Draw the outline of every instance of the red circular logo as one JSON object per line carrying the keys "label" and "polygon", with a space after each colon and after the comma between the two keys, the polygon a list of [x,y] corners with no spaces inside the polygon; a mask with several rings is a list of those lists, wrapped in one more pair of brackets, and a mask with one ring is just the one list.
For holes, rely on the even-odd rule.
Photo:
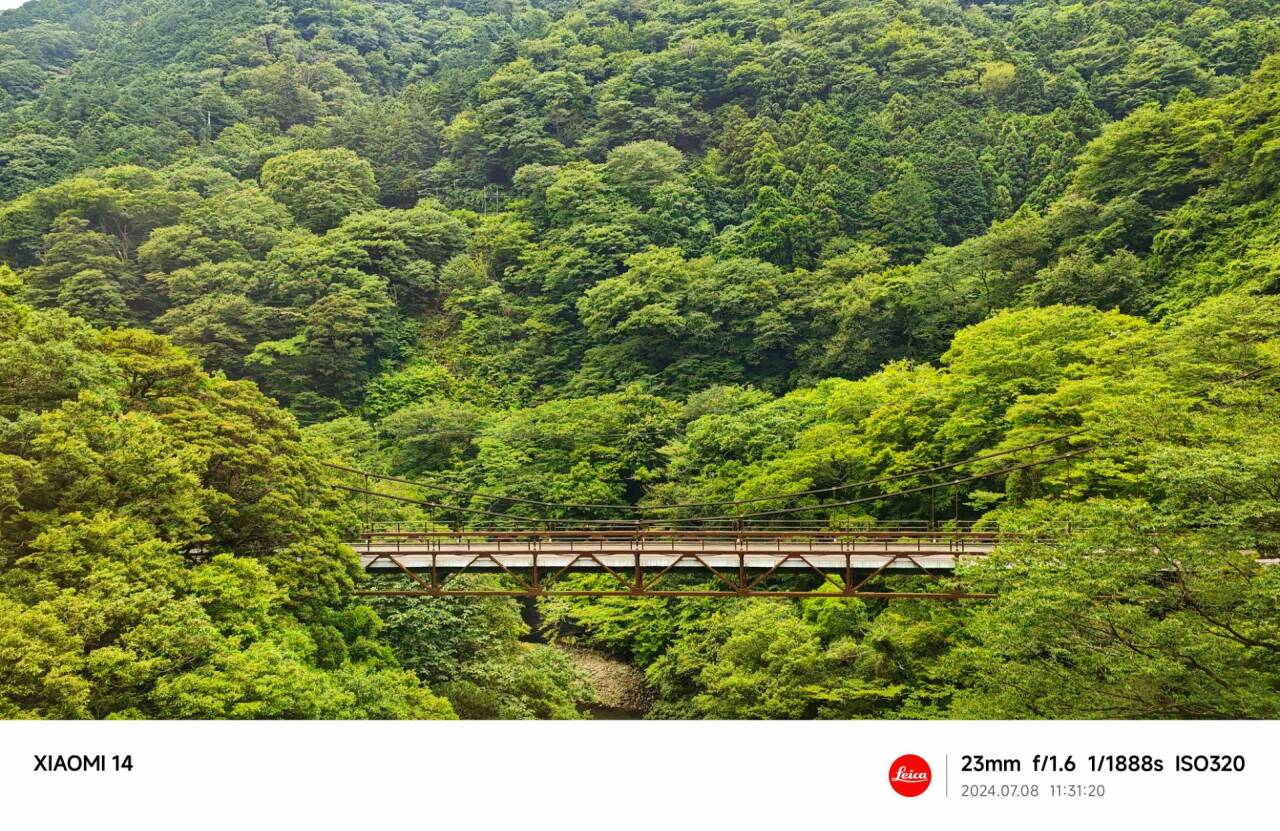
{"label": "red circular logo", "polygon": [[930,766],[922,757],[911,754],[901,756],[893,762],[889,770],[889,782],[892,788],[900,795],[906,797],[915,797],[920,795],[928,789],[932,777]]}

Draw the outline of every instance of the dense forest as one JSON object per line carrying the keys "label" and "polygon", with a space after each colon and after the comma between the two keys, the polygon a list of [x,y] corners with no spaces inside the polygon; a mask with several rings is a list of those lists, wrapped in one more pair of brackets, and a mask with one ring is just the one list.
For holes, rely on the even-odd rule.
{"label": "dense forest", "polygon": [[[1271,0],[1006,0],[35,0],[0,16],[0,718],[576,718],[594,696],[587,676],[552,642],[562,637],[641,670],[653,718],[1280,718],[1280,570],[1259,561],[1280,551],[1280,63],[1280,4]],[[459,509],[504,507],[503,496],[560,503],[649,505],[753,499],[814,524],[931,517],[924,467],[953,463],[958,482],[935,493],[952,518],[1015,531],[1073,528],[1051,544],[1035,532],[966,570],[965,582],[996,596],[987,602],[624,598],[539,600],[537,628],[514,599],[362,599],[359,560],[342,544],[364,520],[445,521],[410,503],[369,508],[337,487],[325,461],[490,496],[431,495]],[[887,477],[902,496],[834,508],[801,493]],[[1057,461],[1002,474],[990,454],[1040,443]],[[547,516],[593,519],[568,506]]]}

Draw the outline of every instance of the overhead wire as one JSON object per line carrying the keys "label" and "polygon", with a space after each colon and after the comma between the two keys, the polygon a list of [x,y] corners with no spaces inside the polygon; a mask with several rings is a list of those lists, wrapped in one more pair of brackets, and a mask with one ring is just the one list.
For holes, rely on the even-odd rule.
{"label": "overhead wire", "polygon": [[[964,465],[1010,455],[1083,434],[1085,430],[1081,429],[1048,437],[1025,445],[971,457],[953,462],[860,481],[743,499],[647,505],[596,503],[564,503],[509,495],[491,494],[364,471],[330,462],[321,462],[323,466],[372,479],[394,482],[475,499],[484,499],[558,509],[605,510],[624,510],[637,512],[641,518],[633,522],[643,523],[645,512],[724,506],[738,506],[770,501],[787,500],[882,484],[956,468]],[[847,500],[742,513],[689,518],[696,521],[737,521],[827,510],[895,498],[969,483],[1083,455],[1097,449],[1097,445],[1089,445],[1066,453],[961,478]],[[334,485],[342,490],[414,504],[446,512],[451,511],[528,522],[543,523],[565,521],[556,518],[524,516],[470,506],[450,505],[343,485]],[[1230,379],[1207,385],[1195,397],[1207,394],[1216,387],[1253,379],[1273,372],[1275,367],[1261,367]]]}
{"label": "overhead wire", "polygon": [[783,493],[770,494],[735,500],[722,500],[695,502],[638,505],[599,503],[569,503],[539,500],[524,497],[485,493],[365,471],[329,462],[321,463],[330,468],[374,479],[409,485],[467,497],[531,505],[548,508],[594,510],[628,510],[643,514],[647,512],[695,508],[745,505],[796,498],[876,485],[944,471],[964,465],[1002,457],[1080,435],[1084,430],[1075,430],[1011,448],[970,457],[952,462],[870,479]]}
{"label": "overhead wire", "polygon": [[483,515],[507,519],[514,519],[527,522],[541,522],[546,520],[542,518],[523,516],[465,506],[448,505],[431,501],[384,493],[363,488],[334,483],[333,487],[347,492],[388,499],[435,509],[445,512],[452,511]]}
{"label": "overhead wire", "polygon": [[[697,522],[716,521],[739,521],[798,513],[819,511],[896,498],[935,489],[954,486],[1035,467],[1082,455],[1097,449],[1094,444],[1070,452],[953,480],[921,486],[900,491],[891,491],[855,499],[831,503],[766,510],[751,513],[691,518]],[[378,492],[350,486],[336,485],[339,489],[447,511],[455,511],[543,524],[565,521],[558,518],[522,516],[463,506],[449,506],[434,502]],[[643,526],[645,519],[631,520],[614,520]]]}
{"label": "overhead wire", "polygon": [[880,494],[842,501],[805,506],[795,506],[735,515],[704,517],[698,519],[711,521],[718,520],[736,520],[824,510],[884,500],[947,487],[951,487],[1042,465],[1086,454],[1096,449],[1096,445],[1090,445],[1070,452],[970,476],[898,491],[884,492]]}

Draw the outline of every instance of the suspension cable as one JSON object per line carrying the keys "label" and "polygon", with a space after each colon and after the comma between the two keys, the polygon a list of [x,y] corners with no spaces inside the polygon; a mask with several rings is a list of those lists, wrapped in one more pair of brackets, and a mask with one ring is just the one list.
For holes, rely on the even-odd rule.
{"label": "suspension cable", "polygon": [[[896,498],[935,489],[954,486],[1035,467],[1086,454],[1097,448],[1095,444],[1070,452],[944,482],[832,503],[776,509],[740,514],[693,518],[693,521],[739,521],[765,517],[814,511],[819,511]],[[547,523],[561,521],[542,517],[525,517],[482,509],[448,506],[428,501],[384,493],[349,486],[337,485],[339,489],[357,493],[361,493],[405,503],[535,523]],[[636,525],[642,525],[644,520],[625,520]]]}
{"label": "suspension cable", "polygon": [[356,494],[362,494],[445,511],[454,511],[522,521],[539,523],[548,521],[547,518],[522,516],[477,508],[462,506],[453,506],[435,502],[379,492],[353,486],[334,484],[334,488]]}
{"label": "suspension cable", "polygon": [[738,500],[728,500],[640,505],[598,503],[566,503],[486,493],[369,472],[329,462],[320,462],[326,467],[375,479],[431,489],[462,496],[531,505],[547,508],[598,510],[627,510],[639,513],[657,511],[709,507],[729,507],[796,498],[882,484],[951,469],[964,465],[1002,457],[1080,435],[1085,430],[1075,430],[1012,448],[974,456],[953,462],[855,482],[850,482],[798,491],[759,496]]}
{"label": "suspension cable", "polygon": [[895,491],[843,501],[813,505],[774,509],[743,514],[723,516],[703,517],[697,518],[701,520],[737,520],[823,510],[849,506],[899,497],[941,488],[951,487],[995,476],[1035,467],[1053,462],[1086,454],[1096,449],[1097,445],[1090,445],[1073,451],[984,473],[977,474],[944,482],[920,486],[900,491]]}
{"label": "suspension cable", "polygon": [[467,490],[433,483],[416,481],[389,475],[373,473],[328,462],[320,462],[325,466],[336,470],[368,477],[374,479],[425,488],[466,497],[510,502],[551,508],[620,509],[638,509],[633,505],[615,504],[565,503],[537,500],[524,497],[499,495]]}
{"label": "suspension cable", "polygon": [[[511,496],[484,493],[368,472],[330,462],[320,461],[322,466],[375,479],[431,489],[456,495],[550,508],[571,509],[626,510],[639,512],[720,506],[736,506],[815,495],[885,483],[955,468],[963,465],[1005,456],[1083,434],[1087,430],[1079,429],[1013,448],[975,456],[954,462],[871,479],[781,494],[766,495],[744,499],[650,505],[563,503]],[[1089,445],[1073,451],[988,472],[908,489],[842,501],[727,515],[690,518],[699,521],[739,520],[840,508],[955,486],[1083,455],[1097,449],[1097,445]],[[538,523],[558,521],[543,517],[527,517],[479,508],[452,506],[426,500],[402,497],[344,485],[335,485],[337,489],[439,509]],[[1274,371],[1275,367],[1260,367],[1230,379],[1209,384],[1196,393],[1196,397],[1206,395],[1216,387],[1254,379]]]}

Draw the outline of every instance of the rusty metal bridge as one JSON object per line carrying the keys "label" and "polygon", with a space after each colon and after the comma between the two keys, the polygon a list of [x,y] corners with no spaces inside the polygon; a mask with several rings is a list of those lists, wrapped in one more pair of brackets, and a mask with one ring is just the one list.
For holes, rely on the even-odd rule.
{"label": "rusty metal bridge", "polygon": [[[402,575],[404,588],[371,590],[361,593],[396,596],[503,596],[796,597],[825,596],[962,600],[989,597],[944,584],[961,563],[988,556],[999,542],[1014,537],[995,532],[966,529],[942,530],[883,526],[858,530],[803,529],[769,530],[667,530],[648,528],[629,530],[404,530],[398,527],[365,530],[360,540],[352,543],[368,573]],[[915,575],[936,586],[917,590],[891,590],[880,587],[883,577]],[[463,574],[501,575],[502,586],[481,588],[450,579]],[[585,573],[605,574],[607,586],[586,588],[564,577]],[[672,578],[697,577],[694,587],[686,581]]]}

